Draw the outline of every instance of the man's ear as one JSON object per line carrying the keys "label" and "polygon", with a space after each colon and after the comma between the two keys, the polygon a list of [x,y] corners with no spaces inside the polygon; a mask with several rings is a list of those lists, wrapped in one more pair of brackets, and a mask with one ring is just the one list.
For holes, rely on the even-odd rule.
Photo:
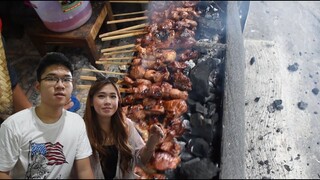
{"label": "man's ear", "polygon": [[40,83],[37,81],[36,80],[35,88],[39,93],[40,91]]}

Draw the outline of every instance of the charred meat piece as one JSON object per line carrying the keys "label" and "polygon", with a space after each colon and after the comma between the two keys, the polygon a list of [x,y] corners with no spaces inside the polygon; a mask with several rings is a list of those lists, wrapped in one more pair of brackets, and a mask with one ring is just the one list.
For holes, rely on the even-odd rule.
{"label": "charred meat piece", "polygon": [[139,123],[139,122],[144,120],[146,116],[146,115],[144,111],[144,107],[140,104],[136,104],[138,105],[133,105],[128,107],[127,110],[127,114],[126,112],[127,117],[131,119],[135,122]]}
{"label": "charred meat piece", "polygon": [[145,70],[142,66],[131,66],[129,74],[130,77],[134,79],[140,79],[144,77],[146,71]]}
{"label": "charred meat piece", "polygon": [[180,89],[178,90],[186,91],[190,91],[192,88],[192,84],[189,78],[186,76],[181,72],[178,72],[174,73],[172,78],[173,80],[173,87]]}
{"label": "charred meat piece", "polygon": [[187,112],[188,108],[187,103],[186,104],[185,100],[179,99],[176,99],[172,100],[164,101],[163,104],[168,115],[173,118],[177,118],[179,117],[186,112]]}

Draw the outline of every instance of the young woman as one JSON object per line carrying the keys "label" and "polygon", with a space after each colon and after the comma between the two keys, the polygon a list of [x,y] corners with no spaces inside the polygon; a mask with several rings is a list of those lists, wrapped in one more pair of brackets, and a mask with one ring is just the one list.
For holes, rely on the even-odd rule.
{"label": "young woman", "polygon": [[136,164],[141,165],[147,164],[154,152],[156,145],[160,142],[163,135],[162,129],[158,125],[153,125],[150,129],[149,138],[145,145],[144,142],[134,126],[134,122],[127,118],[122,111],[120,93],[114,81],[110,79],[104,79],[102,80],[97,80],[90,88],[85,108],[84,118],[90,143],[93,150],[93,154],[91,158],[91,164],[96,178],[103,178],[110,179],[115,178],[128,179],[137,178],[134,172],[134,168]]}

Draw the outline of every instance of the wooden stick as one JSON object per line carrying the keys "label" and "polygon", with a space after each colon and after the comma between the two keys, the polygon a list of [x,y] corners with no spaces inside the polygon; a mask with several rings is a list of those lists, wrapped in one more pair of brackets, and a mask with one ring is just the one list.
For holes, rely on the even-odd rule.
{"label": "wooden stick", "polygon": [[129,50],[117,51],[116,51],[108,53],[103,53],[104,56],[108,56],[117,54],[121,54],[126,53],[133,52],[137,51],[134,49]]}
{"label": "wooden stick", "polygon": [[131,33],[120,35],[113,36],[102,38],[102,41],[106,41],[111,40],[125,38],[134,36],[143,35],[141,34],[145,34],[148,32],[138,32],[134,33]]}
{"label": "wooden stick", "polygon": [[121,29],[106,33],[102,34],[99,35],[99,39],[100,38],[114,34],[116,34],[118,32],[130,30],[141,28],[143,28],[147,26],[147,24],[145,23],[141,24],[138,25],[132,26],[125,28]]}
{"label": "wooden stick", "polygon": [[94,63],[99,64],[104,64],[119,65],[129,65],[132,63],[122,62],[117,62],[103,61],[97,61]]}
{"label": "wooden stick", "polygon": [[149,19],[148,18],[147,16],[143,16],[141,17],[129,18],[117,20],[107,21],[107,25],[110,24],[120,23],[127,22],[136,21]]}
{"label": "wooden stick", "polygon": [[[80,76],[80,79],[84,80],[95,81],[97,80],[97,78],[93,76]],[[123,82],[123,80],[119,80],[115,83],[119,84]]]}
{"label": "wooden stick", "polygon": [[127,45],[119,46],[111,48],[106,48],[101,50],[102,53],[109,52],[117,50],[125,49],[134,47],[137,45],[133,44],[129,44]]}
{"label": "wooden stick", "polygon": [[136,57],[120,57],[116,58],[118,57],[114,58],[103,58],[103,57],[98,60],[100,61],[105,61],[120,60],[131,60]]}
{"label": "wooden stick", "polygon": [[145,11],[140,11],[128,13],[114,14],[113,17],[121,16],[132,15],[139,14],[143,14],[149,11],[147,10],[143,10]]}
{"label": "wooden stick", "polygon": [[79,89],[90,89],[91,85],[77,85],[76,87]]}
{"label": "wooden stick", "polygon": [[84,71],[97,72],[104,73],[108,73],[108,71],[102,70],[91,69],[85,68],[80,69]]}
{"label": "wooden stick", "polygon": [[[91,85],[77,85],[77,88],[80,89],[90,89]],[[125,93],[126,92],[125,89],[124,89],[120,87],[119,88],[120,93]],[[85,99],[86,99],[86,98],[85,97]]]}
{"label": "wooden stick", "polygon": [[83,80],[96,81],[96,77],[90,76],[80,76],[80,79]]}
{"label": "wooden stick", "polygon": [[135,29],[137,30],[132,30],[120,31],[110,34],[109,34],[103,37],[108,37],[109,36],[110,37],[112,35],[118,35],[131,33],[142,32],[146,32],[145,29]]}
{"label": "wooden stick", "polygon": [[127,73],[114,72],[101,70],[96,70],[92,69],[82,68],[82,70],[86,71],[97,72],[109,74],[125,75],[127,75]]}

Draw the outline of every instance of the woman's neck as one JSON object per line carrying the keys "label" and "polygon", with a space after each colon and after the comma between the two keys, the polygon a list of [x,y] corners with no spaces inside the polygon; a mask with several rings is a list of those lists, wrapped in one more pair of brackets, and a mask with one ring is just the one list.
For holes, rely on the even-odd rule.
{"label": "woman's neck", "polygon": [[109,134],[111,131],[111,118],[101,117],[98,118],[101,128],[102,128],[105,133]]}

